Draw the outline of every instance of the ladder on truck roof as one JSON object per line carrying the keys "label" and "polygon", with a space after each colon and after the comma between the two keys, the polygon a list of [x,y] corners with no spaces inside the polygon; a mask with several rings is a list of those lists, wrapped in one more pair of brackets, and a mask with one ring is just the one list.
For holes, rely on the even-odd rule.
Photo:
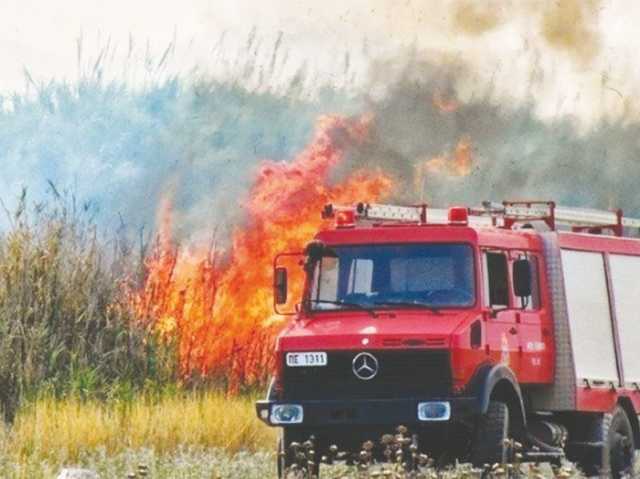
{"label": "ladder on truck roof", "polygon": [[381,221],[421,224],[461,223],[459,211],[466,210],[464,222],[476,226],[492,226],[510,229],[517,223],[527,224],[536,221],[542,221],[553,231],[560,225],[568,227],[574,232],[583,232],[600,234],[607,230],[616,236],[623,236],[625,228],[640,228],[640,219],[625,217],[620,208],[612,211],[569,207],[559,207],[552,201],[504,201],[500,203],[485,201],[482,206],[473,208],[457,207],[446,209],[429,208],[426,204],[404,206],[368,203],[359,203],[355,206],[326,205],[322,213],[323,219],[337,217],[339,226],[341,214],[349,213],[348,219],[343,225],[354,224],[356,220]]}

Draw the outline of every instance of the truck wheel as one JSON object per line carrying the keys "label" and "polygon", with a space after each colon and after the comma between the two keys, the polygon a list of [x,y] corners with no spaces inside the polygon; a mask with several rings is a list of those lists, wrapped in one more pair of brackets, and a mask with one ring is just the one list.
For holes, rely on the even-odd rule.
{"label": "truck wheel", "polygon": [[505,443],[508,438],[509,430],[509,412],[507,404],[499,401],[490,401],[487,413],[479,418],[471,448],[471,462],[476,467],[481,467],[485,464],[506,463],[508,458],[508,447]]}
{"label": "truck wheel", "polygon": [[618,479],[628,474],[632,474],[634,465],[635,447],[632,427],[624,409],[618,406],[612,413],[605,414],[596,424],[593,436],[597,441],[602,441],[603,445],[599,453],[578,463],[587,475],[601,475]]}

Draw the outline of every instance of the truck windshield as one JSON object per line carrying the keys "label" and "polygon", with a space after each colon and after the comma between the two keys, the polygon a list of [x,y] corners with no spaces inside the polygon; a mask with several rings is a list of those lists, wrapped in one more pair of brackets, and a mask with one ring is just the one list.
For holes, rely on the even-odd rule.
{"label": "truck windshield", "polygon": [[470,245],[456,244],[405,244],[401,245],[372,245],[331,247],[314,265],[308,299],[311,310],[326,310],[399,307],[451,308],[472,306],[475,301],[473,253]]}

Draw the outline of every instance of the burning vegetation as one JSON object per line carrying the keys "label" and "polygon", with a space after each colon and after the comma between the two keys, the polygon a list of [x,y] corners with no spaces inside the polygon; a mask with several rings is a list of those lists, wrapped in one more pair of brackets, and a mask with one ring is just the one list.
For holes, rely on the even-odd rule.
{"label": "burning vegetation", "polygon": [[416,171],[414,183],[414,187],[417,194],[421,194],[425,191],[427,177],[437,175],[441,176],[445,175],[449,177],[465,177],[471,174],[473,166],[473,150],[469,137],[463,137],[457,144],[452,154],[437,156],[416,164]]}
{"label": "burning vegetation", "polygon": [[215,246],[177,247],[171,239],[171,205],[166,201],[161,208],[161,230],[155,250],[146,261],[147,278],[142,289],[133,295],[132,303],[139,316],[147,319],[166,341],[175,342],[179,355],[182,377],[205,376],[224,380],[231,391],[266,380],[270,373],[274,338],[282,325],[282,319],[272,314],[272,258],[279,252],[301,250],[321,225],[320,211],[325,203],[346,203],[363,200],[377,201],[389,195],[393,188],[393,178],[380,170],[353,172],[341,181],[331,182],[332,171],[345,158],[348,148],[366,142],[371,119],[366,117],[355,119],[327,116],[320,119],[311,143],[290,163],[270,161],[263,162],[247,199],[242,203],[246,216],[244,224],[235,228],[229,246],[224,250]]}

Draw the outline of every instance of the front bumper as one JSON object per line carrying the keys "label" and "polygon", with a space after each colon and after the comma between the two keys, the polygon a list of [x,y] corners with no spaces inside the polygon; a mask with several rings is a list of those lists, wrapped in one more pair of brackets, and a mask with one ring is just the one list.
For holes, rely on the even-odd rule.
{"label": "front bumper", "polygon": [[281,404],[292,404],[301,405],[304,410],[304,423],[291,425],[292,427],[301,426],[364,425],[388,425],[392,426],[430,423],[418,421],[417,412],[419,402],[438,401],[448,401],[451,406],[451,414],[449,422],[463,422],[480,414],[480,404],[476,397],[456,397],[454,398],[394,399],[360,400],[280,401],[261,400],[256,402],[256,411],[259,419],[271,426],[281,426],[270,421],[270,413],[272,405]]}

